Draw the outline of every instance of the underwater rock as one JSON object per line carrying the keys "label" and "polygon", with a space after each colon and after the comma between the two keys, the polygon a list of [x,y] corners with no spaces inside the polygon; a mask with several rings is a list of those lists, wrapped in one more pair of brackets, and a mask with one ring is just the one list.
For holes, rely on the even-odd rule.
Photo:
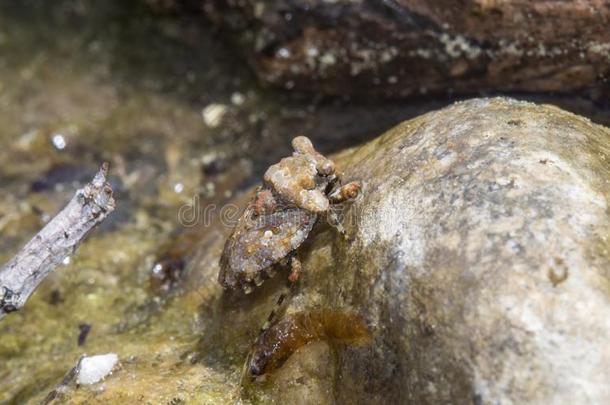
{"label": "underwater rock", "polygon": [[364,1],[277,0],[266,2],[255,0],[236,1],[148,0],[152,4],[190,12],[203,12],[219,26],[236,34],[239,47],[263,82],[288,89],[336,95],[399,97],[421,94],[435,94],[472,93],[480,91],[508,91],[581,93],[606,102],[610,90],[606,79],[610,71],[610,32],[606,29],[610,15],[610,9],[597,1],[526,2],[522,1],[448,0],[424,1],[416,0]]}
{"label": "underwater rock", "polygon": [[[604,403],[610,401],[610,349],[607,344],[610,337],[610,214],[610,130],[552,106],[495,98],[462,102],[403,123],[369,143],[341,153],[335,160],[346,181],[357,180],[363,182],[363,195],[343,211],[346,236],[321,222],[314,227],[311,243],[299,252],[303,259],[303,272],[298,291],[290,299],[284,318],[324,308],[360,314],[372,332],[372,340],[365,345],[330,344],[335,354],[333,396],[345,403],[558,403],[581,402]],[[300,332],[291,331],[266,344],[274,350]],[[272,373],[290,381],[293,368],[280,367]],[[287,393],[260,385],[273,398],[285,398]],[[308,346],[296,348],[302,360]]]}

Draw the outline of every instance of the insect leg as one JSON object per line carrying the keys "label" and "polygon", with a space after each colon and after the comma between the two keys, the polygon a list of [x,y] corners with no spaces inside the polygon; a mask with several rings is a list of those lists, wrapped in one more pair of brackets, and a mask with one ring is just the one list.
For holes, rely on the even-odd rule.
{"label": "insect leg", "polygon": [[252,356],[255,348],[259,342],[265,335],[272,326],[278,322],[278,314],[289,293],[287,292],[282,292],[279,296],[274,307],[268,316],[265,322],[261,328],[258,336],[256,340],[252,345],[244,364],[242,371],[241,380],[240,384],[242,387],[251,381],[252,373],[250,368],[252,360]]}
{"label": "insect leg", "polygon": [[273,309],[269,315],[265,323],[262,327],[261,329],[261,333],[265,332],[276,320],[278,310],[282,305],[285,299],[286,299],[287,293],[282,293],[278,298],[278,299]]}
{"label": "insect leg", "polygon": [[341,222],[341,218],[342,214],[340,208],[339,210],[334,207],[331,206],[327,213],[326,219],[327,223],[336,229],[340,234],[345,235],[345,230]]}
{"label": "insect leg", "polygon": [[290,260],[291,271],[288,278],[291,284],[291,287],[295,286],[294,285],[298,280],[300,276],[300,274],[302,270],[302,264],[298,258],[294,255],[293,255]]}
{"label": "insect leg", "polygon": [[284,292],[280,294],[274,307],[270,313],[260,331],[259,336],[253,345],[247,358],[242,373],[242,380],[241,385],[248,381],[251,373],[250,366],[253,351],[261,339],[263,339],[269,329],[278,323],[278,315],[289,294],[294,292],[296,284],[302,269],[302,265],[294,252],[280,261],[280,265],[285,266],[289,264],[291,269],[289,277],[290,291]]}
{"label": "insect leg", "polygon": [[[288,292],[282,292],[279,296],[275,305],[268,317],[265,323],[261,329],[261,333],[268,329],[271,325],[277,321],[277,314],[279,311],[287,296]],[[279,262],[283,266],[291,265],[291,269],[295,267],[294,260],[298,260],[293,252]],[[290,283],[291,291],[293,290],[294,283],[292,282]],[[292,270],[288,279],[291,280]],[[300,261],[298,265],[300,268]]]}

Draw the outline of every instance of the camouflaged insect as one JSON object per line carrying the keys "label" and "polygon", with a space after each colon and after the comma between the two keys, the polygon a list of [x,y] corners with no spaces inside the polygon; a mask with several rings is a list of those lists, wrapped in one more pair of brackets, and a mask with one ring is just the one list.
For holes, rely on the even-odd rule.
{"label": "camouflaged insect", "polygon": [[294,154],[269,167],[264,176],[263,186],[258,189],[238,221],[231,235],[226,241],[220,261],[219,283],[226,289],[240,289],[249,294],[253,289],[275,274],[275,265],[290,265],[291,269],[289,278],[292,283],[298,279],[301,265],[294,254],[295,250],[305,241],[320,215],[331,211],[331,204],[337,204],[356,197],[360,189],[360,185],[354,181],[339,188],[339,181],[334,162],[317,152],[308,137],[300,136],[293,139]]}

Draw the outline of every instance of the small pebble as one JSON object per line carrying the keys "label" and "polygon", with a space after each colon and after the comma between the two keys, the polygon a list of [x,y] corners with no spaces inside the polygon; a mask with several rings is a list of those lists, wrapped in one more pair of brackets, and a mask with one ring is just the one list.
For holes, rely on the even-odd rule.
{"label": "small pebble", "polygon": [[202,115],[204,122],[208,127],[213,128],[218,127],[221,123],[223,118],[227,111],[227,107],[225,105],[216,103],[212,103],[205,107],[202,111]]}
{"label": "small pebble", "polygon": [[86,357],[82,360],[80,370],[77,379],[77,383],[81,385],[89,385],[94,384],[102,380],[111,373],[113,369],[118,362],[118,356],[114,353],[108,353],[108,354]]}
{"label": "small pebble", "polygon": [[286,48],[280,48],[277,53],[280,58],[289,58],[291,55],[290,50]]}
{"label": "small pebble", "polygon": [[52,142],[56,149],[61,150],[65,149],[65,148],[67,144],[65,138],[62,134],[57,133],[52,135]]}
{"label": "small pebble", "polygon": [[231,96],[231,101],[234,105],[239,106],[243,105],[245,101],[245,97],[242,93],[238,92],[234,92]]}

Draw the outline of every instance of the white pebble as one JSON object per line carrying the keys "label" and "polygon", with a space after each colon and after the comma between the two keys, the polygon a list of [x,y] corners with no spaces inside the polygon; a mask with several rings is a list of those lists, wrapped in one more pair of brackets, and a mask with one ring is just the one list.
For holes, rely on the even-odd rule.
{"label": "white pebble", "polygon": [[222,121],[223,117],[227,113],[227,108],[224,104],[212,103],[205,107],[202,111],[202,115],[204,122],[208,127],[213,128],[218,127]]}
{"label": "white pebble", "polygon": [[63,150],[66,146],[66,142],[65,137],[61,134],[56,133],[52,137],[52,142],[55,147],[59,150]]}
{"label": "white pebble", "polygon": [[319,52],[317,48],[315,47],[310,47],[308,48],[307,48],[306,52],[309,57],[315,57],[319,55]]}
{"label": "white pebble", "polygon": [[81,385],[88,385],[96,383],[102,380],[111,373],[113,369],[118,362],[118,356],[114,353],[108,353],[108,354],[86,357],[82,360],[80,370],[77,379],[77,383]]}
{"label": "white pebble", "polygon": [[245,97],[242,93],[238,92],[234,92],[231,96],[231,101],[234,105],[238,106],[243,105],[245,101]]}
{"label": "white pebble", "polygon": [[328,52],[324,54],[320,59],[321,64],[327,66],[334,65],[336,62],[336,57],[331,53]]}
{"label": "white pebble", "polygon": [[160,263],[156,263],[158,264],[155,264],[152,270],[153,273],[156,274],[160,274],[162,272],[163,268],[163,267]]}
{"label": "white pebble", "polygon": [[289,49],[285,48],[281,48],[277,51],[277,55],[281,58],[285,58],[284,59],[291,57],[291,53]]}

